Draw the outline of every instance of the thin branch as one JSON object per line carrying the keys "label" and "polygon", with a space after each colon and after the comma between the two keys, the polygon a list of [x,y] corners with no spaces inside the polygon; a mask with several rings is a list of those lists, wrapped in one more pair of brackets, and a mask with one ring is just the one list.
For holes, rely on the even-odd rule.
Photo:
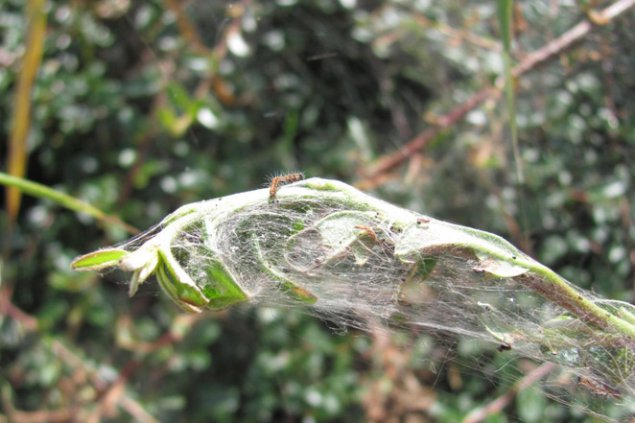
{"label": "thin branch", "polygon": [[117,345],[124,349],[140,354],[146,355],[152,353],[161,348],[179,343],[186,336],[186,332],[181,329],[186,327],[189,328],[205,317],[205,314],[178,314],[175,318],[169,329],[165,331],[162,335],[150,342],[144,341],[136,336],[132,324],[132,319],[128,316],[118,320],[116,330],[117,333],[127,333],[133,335],[123,337],[117,340]]}
{"label": "thin branch", "polygon": [[[196,53],[207,57],[211,63],[215,63],[211,70],[197,85],[193,92],[193,98],[197,100],[203,99],[209,95],[211,89],[219,101],[225,105],[234,105],[238,101],[234,96],[230,88],[216,68],[223,60],[227,53],[227,41],[230,35],[240,30],[242,15],[251,3],[251,0],[244,0],[231,4],[232,10],[231,21],[224,28],[215,46],[210,48],[203,43],[194,25],[187,16],[184,10],[184,5],[175,0],[166,0],[166,6],[175,14],[178,27],[183,37]],[[132,193],[134,181],[143,168],[147,154],[151,146],[151,142],[157,137],[158,126],[152,126],[139,136],[137,142],[137,158],[132,166],[125,176],[120,193],[118,203],[121,204],[125,203]],[[149,115],[151,121],[156,121],[158,111],[167,104],[166,90],[162,89],[154,98]],[[163,87],[167,86],[170,81],[174,80],[173,73],[177,70],[172,67],[168,69],[164,66],[156,65],[162,71],[161,80]],[[144,40],[148,56],[153,60],[159,63],[159,56],[151,49],[151,40]],[[193,122],[188,121],[188,126]]]}
{"label": "thin branch", "polygon": [[461,43],[465,41],[475,46],[486,49],[491,51],[500,52],[501,48],[500,44],[496,41],[486,37],[482,37],[467,30],[452,27],[452,26],[440,21],[433,20],[421,14],[419,14],[413,17],[413,20],[425,28],[433,29],[450,38],[450,41],[456,40],[456,41]]}
{"label": "thin branch", "polygon": [[0,172],[0,185],[18,189],[21,193],[36,197],[50,200],[70,210],[87,214],[105,223],[121,227],[131,234],[135,234],[140,233],[138,229],[124,222],[116,216],[110,215],[95,207],[77,198],[39,183]]}
{"label": "thin branch", "polygon": [[[496,99],[501,93],[503,81],[499,78],[493,86],[482,89],[470,98],[439,118],[436,125],[426,129],[406,144],[396,151],[380,158],[364,179],[357,186],[361,188],[369,189],[379,185],[380,181],[385,179],[384,174],[391,171],[420,151],[432,140],[438,136],[446,129],[463,119],[468,113],[487,100]],[[527,56],[517,65],[512,69],[512,76],[518,77],[559,55],[590,33],[594,26],[590,21],[586,20],[579,23],[562,35]],[[635,5],[635,0],[618,0],[617,2],[599,12],[593,14],[595,22],[607,23]]]}
{"label": "thin branch", "polygon": [[51,410],[47,410],[31,411],[31,412],[16,410],[4,395],[2,399],[2,404],[5,410],[8,420],[14,423],[61,423],[73,421],[73,420],[76,415],[76,410],[70,408],[66,408]]}
{"label": "thin branch", "polygon": [[0,291],[0,316],[7,316],[16,321],[19,321],[26,330],[32,332],[38,329],[38,320],[24,312],[13,304],[10,300],[12,293],[12,287],[5,285]]}
{"label": "thin branch", "polygon": [[116,407],[121,404],[122,397],[125,397],[125,390],[127,382],[138,369],[142,363],[138,361],[133,360],[128,362],[120,372],[118,378],[112,383],[108,387],[105,391],[101,392],[98,398],[98,404],[93,410],[90,416],[86,419],[87,423],[97,423],[103,420],[103,417],[110,418],[116,417]]}
{"label": "thin branch", "polygon": [[[119,377],[113,382],[106,382],[93,367],[85,362],[58,339],[52,338],[49,344],[50,349],[61,360],[71,367],[85,371],[94,388],[102,393],[97,399],[98,403],[97,412],[92,416],[99,416],[103,412],[108,412],[112,410],[115,404],[121,407],[138,421],[150,423],[159,422],[146,411],[140,403],[126,394],[125,389],[126,383],[141,364],[136,361],[130,361],[119,373]],[[7,396],[3,395],[1,399],[4,409],[8,416],[9,421],[26,422],[70,421],[76,417],[79,410],[76,406],[68,409],[48,410],[40,410],[32,412],[27,412],[15,409]],[[7,316],[20,323],[27,332],[37,332],[39,327],[37,319],[21,310],[10,301],[11,290],[5,288],[0,291],[0,316]]]}
{"label": "thin branch", "polygon": [[[47,27],[47,16],[44,0],[31,0],[25,3],[25,18],[29,21],[26,45],[21,67],[17,77],[17,86],[14,92],[13,113],[8,147],[7,168],[8,174],[21,178],[25,175],[28,157],[27,144],[27,138],[31,125],[31,95],[36,77],[41,64]],[[15,187],[9,187],[6,192],[6,205],[8,216],[8,221],[11,229],[16,219],[20,207],[22,192]]]}
{"label": "thin branch", "polygon": [[484,420],[491,415],[501,412],[515,397],[520,392],[534,384],[552,371],[557,366],[553,363],[547,362],[535,368],[512,386],[509,390],[499,397],[482,407],[476,409],[472,411],[463,419],[462,423],[478,423]]}
{"label": "thin branch", "polygon": [[210,54],[210,49],[208,49],[202,41],[195,27],[190,20],[186,13],[184,4],[179,0],[166,0],[166,6],[176,16],[176,23],[183,37],[188,43],[193,50],[200,54]]}

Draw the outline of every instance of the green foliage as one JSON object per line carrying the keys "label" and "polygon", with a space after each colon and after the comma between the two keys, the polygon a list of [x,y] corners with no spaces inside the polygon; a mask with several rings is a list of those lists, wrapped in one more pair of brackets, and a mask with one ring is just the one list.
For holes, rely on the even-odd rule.
{"label": "green foliage", "polygon": [[[32,93],[32,123],[29,132],[27,178],[81,200],[136,227],[147,228],[182,204],[260,187],[273,174],[290,169],[351,182],[361,179],[373,160],[407,142],[448,110],[501,75],[503,65],[495,2],[323,1],[232,2],[190,1],[182,12],[195,31],[189,35],[177,18],[179,9],[166,1],[126,2],[74,2],[62,0],[47,3],[47,32],[43,58]],[[402,342],[376,335],[340,334],[315,319],[284,310],[249,309],[211,314],[202,319],[184,316],[149,283],[129,300],[123,274],[90,275],[69,270],[74,256],[128,239],[127,229],[65,210],[42,198],[25,197],[13,233],[5,232],[5,207],[0,208],[4,250],[0,291],[0,413],[7,417],[15,410],[72,413],[74,419],[190,421],[382,421],[413,416],[454,422],[507,389],[523,372],[504,373],[510,356],[477,345],[464,357],[456,352],[467,342],[443,335],[422,347],[413,332]],[[470,113],[403,167],[386,177],[377,195],[411,209],[504,235],[567,278],[606,297],[630,301],[633,297],[633,197],[635,106],[632,94],[635,71],[632,12],[596,29],[585,41],[517,80],[517,123],[526,185],[516,189],[509,140],[500,135],[507,122],[502,103],[488,102]],[[586,17],[577,5],[514,2],[515,60],[540,47]],[[0,0],[0,134],[6,140],[26,34],[22,0]],[[585,420],[580,408],[562,406],[534,391],[505,409],[499,420],[536,419],[539,405],[546,420]],[[604,412],[615,418],[608,399]],[[457,371],[453,360],[466,364]],[[5,143],[0,148],[4,167]]]}

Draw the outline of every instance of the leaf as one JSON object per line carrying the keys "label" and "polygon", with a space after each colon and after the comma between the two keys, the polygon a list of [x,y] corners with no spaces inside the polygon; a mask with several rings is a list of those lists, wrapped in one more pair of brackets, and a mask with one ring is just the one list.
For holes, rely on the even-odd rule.
{"label": "leaf", "polygon": [[546,419],[545,411],[547,407],[545,396],[537,387],[533,386],[519,391],[516,401],[516,405],[520,419],[526,423],[545,421]]}
{"label": "leaf", "polygon": [[524,267],[515,265],[508,261],[500,260],[484,254],[476,253],[480,261],[473,269],[478,272],[485,272],[497,277],[506,278],[515,277],[528,272],[528,269]]}
{"label": "leaf", "polygon": [[221,263],[217,261],[214,261],[205,269],[209,279],[209,283],[202,286],[201,290],[209,302],[207,307],[211,309],[218,310],[228,307],[233,304],[250,300],[248,296],[234,280]]}
{"label": "leaf", "polygon": [[349,211],[341,211],[330,214],[315,224],[316,228],[319,232],[326,253],[324,259],[324,263],[328,262],[332,259],[340,256],[352,248],[352,252],[355,256],[358,264],[363,264],[367,258],[369,251],[358,245],[358,248],[354,248],[357,243],[364,238],[369,238],[376,241],[378,236],[375,232],[373,228],[376,224],[377,213],[373,212]]}
{"label": "leaf", "polygon": [[200,290],[188,275],[176,261],[169,251],[158,250],[159,259],[156,266],[156,274],[159,284],[166,294],[180,307],[184,310],[190,312],[201,312],[203,307],[209,302]]}
{"label": "leaf", "polygon": [[[267,274],[280,283],[281,288],[295,299],[308,304],[313,304],[318,301],[318,297],[306,289],[297,284],[293,281],[289,279],[279,270],[273,265],[267,261],[262,252],[258,240],[254,236],[253,241],[258,259],[262,265],[262,268]],[[230,283],[235,284],[234,280],[229,280]]]}
{"label": "leaf", "polygon": [[330,249],[340,248],[344,245],[348,245],[356,241],[360,238],[359,231],[356,227],[361,226],[371,226],[375,223],[373,219],[374,214],[370,213],[353,211],[341,211],[330,214],[316,223],[316,227],[320,232],[324,246]]}
{"label": "leaf", "polygon": [[519,258],[528,259],[524,254],[506,240],[496,235],[475,229],[433,219],[424,227],[414,225],[406,229],[395,250],[395,255],[403,261],[419,261],[421,257],[438,255],[440,253],[453,251],[457,249],[468,249],[476,255],[480,254],[484,257],[491,257],[503,261],[513,262]]}
{"label": "leaf", "polygon": [[80,271],[91,271],[100,270],[112,267],[118,266],[122,258],[130,253],[126,251],[118,248],[108,248],[100,250],[87,254],[83,255],[77,258],[71,263],[71,267],[75,270]]}

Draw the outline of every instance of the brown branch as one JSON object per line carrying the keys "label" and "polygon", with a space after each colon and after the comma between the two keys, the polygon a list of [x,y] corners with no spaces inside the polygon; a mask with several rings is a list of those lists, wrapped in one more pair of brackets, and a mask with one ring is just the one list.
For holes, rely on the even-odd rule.
{"label": "brown branch", "polygon": [[[183,4],[176,0],[166,0],[166,6],[175,14],[177,26],[182,36],[197,54],[209,57],[211,63],[221,64],[227,53],[227,41],[230,35],[240,30],[240,25],[243,14],[247,7],[251,4],[251,0],[244,0],[231,4],[231,22],[225,26],[219,39],[213,48],[208,47],[202,42],[196,29],[185,12]],[[120,205],[125,203],[130,196],[134,188],[134,182],[143,168],[146,158],[154,140],[159,135],[160,127],[155,125],[147,128],[145,132],[140,134],[136,142],[137,146],[137,157],[134,163],[124,178],[118,201]],[[209,74],[202,79],[194,90],[193,95],[195,99],[202,99],[209,95],[210,88],[223,105],[235,105],[237,101],[228,85],[214,66]],[[166,92],[163,88],[154,98],[149,115],[149,121],[153,122],[157,120],[158,111],[167,104]],[[172,66],[168,71],[163,68],[162,77],[162,86],[167,85],[176,69]],[[149,48],[152,43],[148,40],[144,43],[148,48],[148,55],[158,62],[158,56]],[[186,121],[188,127],[191,121]]]}
{"label": "brown branch", "polygon": [[[125,393],[125,386],[127,381],[142,364],[136,361],[131,361],[120,371],[117,380],[111,383],[104,380],[92,366],[86,363],[63,343],[57,339],[53,338],[49,345],[52,352],[62,361],[74,369],[83,370],[89,378],[94,389],[102,393],[97,399],[98,403],[97,411],[93,416],[99,417],[103,412],[111,414],[115,405],[119,405],[138,421],[152,423],[158,422],[138,402]],[[35,423],[44,422],[71,421],[78,416],[79,409],[75,407],[53,410],[42,410],[27,412],[15,409],[7,396],[3,395],[1,399],[4,410],[8,417],[9,421]],[[10,289],[6,288],[0,290],[0,316],[7,316],[20,323],[25,331],[37,333],[40,328],[36,318],[26,313],[13,304],[10,299],[11,293]]]}
{"label": "brown branch", "polygon": [[53,410],[48,410],[34,411],[30,412],[17,410],[13,408],[9,401],[3,396],[2,399],[2,403],[6,413],[8,421],[15,423],[61,423],[73,421],[76,414],[75,410],[66,408]]}
{"label": "brown branch", "polygon": [[199,321],[203,319],[206,315],[202,313],[200,314],[180,314],[176,316],[170,328],[155,340],[147,342],[137,338],[132,327],[132,320],[129,316],[125,316],[117,321],[116,332],[130,334],[117,340],[117,345],[122,348],[140,354],[146,355],[164,347],[179,343],[186,335],[186,331],[182,330],[184,328],[190,328]]}
{"label": "brown branch", "polygon": [[[28,22],[28,29],[24,55],[22,61],[22,66],[17,76],[17,85],[14,92],[13,113],[8,143],[7,173],[21,178],[25,176],[28,157],[27,144],[27,138],[31,125],[31,112],[32,108],[31,97],[36,77],[41,64],[47,27],[47,17],[44,0],[30,0],[26,2],[25,17]],[[12,228],[17,216],[20,206],[22,193],[17,187],[8,187],[6,191],[6,205],[9,227]]]}
{"label": "brown branch", "polygon": [[176,23],[184,39],[186,40],[193,50],[200,54],[209,54],[210,50],[203,43],[195,27],[190,20],[184,10],[184,6],[180,0],[165,0],[167,8],[176,16]]}
{"label": "brown branch", "polygon": [[30,332],[38,330],[38,323],[37,319],[29,315],[14,305],[10,300],[12,293],[11,288],[5,285],[0,291],[0,316],[7,316],[16,321],[20,322],[26,330]]}
{"label": "brown branch", "polygon": [[[463,119],[469,111],[473,110],[485,101],[499,96],[503,86],[502,79],[498,79],[493,86],[482,89],[470,98],[439,118],[436,125],[429,127],[396,151],[380,158],[362,181],[357,185],[361,188],[370,189],[377,186],[385,178],[385,174],[391,171],[420,151],[433,139],[439,135],[446,129]],[[559,55],[586,36],[593,29],[593,24],[587,20],[579,23],[559,37],[553,40],[539,49],[528,55],[517,65],[512,70],[512,76],[518,77]],[[595,14],[603,23],[607,23],[635,5],[635,0],[619,0],[610,6]]]}
{"label": "brown branch", "polygon": [[108,387],[105,391],[101,392],[98,398],[98,405],[94,409],[90,416],[86,420],[87,423],[98,423],[103,420],[103,416],[109,419],[115,418],[117,406],[120,405],[122,397],[125,397],[125,389],[127,381],[131,378],[141,365],[141,362],[133,360],[128,362],[120,372],[118,378],[112,383]]}
{"label": "brown branch", "polygon": [[477,423],[482,421],[491,415],[502,411],[515,397],[518,393],[532,385],[552,371],[557,366],[553,363],[547,362],[535,368],[512,386],[509,390],[499,397],[484,406],[471,411],[462,421],[462,423]]}
{"label": "brown branch", "polygon": [[445,130],[462,119],[468,113],[486,100],[495,97],[500,94],[500,89],[496,87],[488,87],[479,91],[467,100],[436,120],[436,126],[429,127],[420,133],[414,138],[395,152],[380,158],[365,180],[355,185],[359,188],[366,190],[371,189],[377,186],[385,173],[389,172],[403,163],[421,150],[431,141],[438,136]]}
{"label": "brown branch", "polygon": [[[579,23],[562,35],[541,48],[525,57],[512,71],[513,76],[517,77],[558,55],[588,34],[589,34],[594,26],[590,21],[586,20]],[[591,13],[594,17],[594,22],[602,22],[603,25],[607,24],[612,20],[627,10],[635,5],[635,0],[619,0],[613,4],[600,12]]]}
{"label": "brown branch", "polygon": [[134,419],[134,421],[142,423],[159,423],[159,420],[156,419],[141,406],[140,403],[132,399],[128,396],[124,396],[120,401],[120,406],[128,412]]}

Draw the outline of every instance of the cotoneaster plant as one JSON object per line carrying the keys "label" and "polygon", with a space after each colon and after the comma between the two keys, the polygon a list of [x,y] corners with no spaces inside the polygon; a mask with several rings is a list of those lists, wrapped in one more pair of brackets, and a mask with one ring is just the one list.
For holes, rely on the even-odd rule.
{"label": "cotoneaster plant", "polygon": [[146,232],[117,247],[106,248],[74,259],[72,267],[81,271],[117,268],[131,272],[130,296],[153,274],[163,290],[180,307],[190,313],[221,309],[240,303],[271,306],[296,306],[340,324],[366,329],[368,320],[379,320],[392,327],[424,327],[436,331],[448,331],[497,343],[500,350],[512,349],[535,360],[554,362],[573,372],[583,384],[595,393],[628,403],[635,393],[635,307],[625,302],[601,299],[578,288],[497,235],[439,220],[377,200],[340,181],[313,178],[282,185],[300,178],[279,181],[274,189],[260,189],[182,206]]}

